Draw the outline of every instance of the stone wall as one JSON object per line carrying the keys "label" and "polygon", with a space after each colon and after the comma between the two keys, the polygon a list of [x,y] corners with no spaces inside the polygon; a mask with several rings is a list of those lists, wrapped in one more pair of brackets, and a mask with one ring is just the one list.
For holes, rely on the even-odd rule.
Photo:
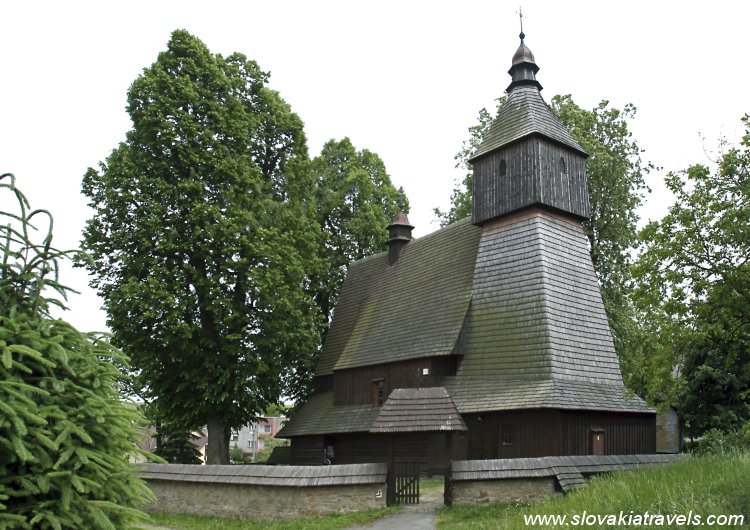
{"label": "stone wall", "polygon": [[285,520],[312,517],[333,513],[347,513],[386,506],[386,481],[387,469],[385,464],[368,464],[317,466],[220,465],[212,466],[148,464],[139,467],[139,475],[146,480],[157,500],[143,508],[148,511],[207,515],[262,520]]}
{"label": "stone wall", "polygon": [[488,503],[529,503],[551,495],[556,491],[569,492],[584,486],[588,476],[645,466],[666,464],[681,459],[679,455],[653,454],[640,455],[593,455],[481,460],[453,461],[451,469],[451,481],[453,505],[468,505]]}
{"label": "stone wall", "polygon": [[555,477],[541,477],[539,478],[531,478],[488,480],[462,481],[453,483],[453,505],[493,504],[498,503],[504,504],[513,503],[530,503],[542,499],[555,493],[556,489],[556,482]]}
{"label": "stone wall", "polygon": [[679,453],[682,448],[682,431],[679,419],[675,410],[670,407],[665,413],[656,415],[656,450],[660,453]]}
{"label": "stone wall", "polygon": [[[232,484],[222,484],[169,481],[148,479],[148,483],[158,500],[146,507],[147,511],[175,513],[183,513],[252,519],[259,520],[304,518],[340,512],[352,512],[385,506],[385,483],[379,484],[334,486],[287,487]],[[381,498],[376,498],[377,491],[381,491]]]}

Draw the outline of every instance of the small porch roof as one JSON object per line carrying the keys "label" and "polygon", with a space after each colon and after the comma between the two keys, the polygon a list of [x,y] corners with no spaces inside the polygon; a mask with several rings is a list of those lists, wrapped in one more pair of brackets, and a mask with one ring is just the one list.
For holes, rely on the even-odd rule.
{"label": "small porch roof", "polygon": [[379,412],[370,429],[370,433],[440,432],[453,431],[467,431],[466,426],[451,397],[443,387],[431,387],[427,388],[403,388],[393,390]]}

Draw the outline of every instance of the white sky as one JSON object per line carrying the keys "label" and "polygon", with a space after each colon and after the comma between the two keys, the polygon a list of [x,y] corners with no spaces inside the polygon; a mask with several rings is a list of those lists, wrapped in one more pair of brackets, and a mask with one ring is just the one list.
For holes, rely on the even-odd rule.
{"label": "white sky", "polygon": [[[518,2],[465,0],[461,2],[427,1],[132,1],[2,2],[0,8],[0,173],[12,172],[34,208],[48,208],[55,217],[55,243],[58,248],[77,248],[83,224],[90,214],[79,188],[86,168],[98,164],[124,137],[131,124],[125,110],[128,85],[164,50],[172,30],[183,27],[198,37],[215,53],[242,52],[272,74],[270,83],[304,120],[311,157],[318,154],[325,140],[349,136],[357,148],[377,152],[383,159],[395,185],[404,187],[411,201],[411,219],[418,237],[435,229],[433,207],[447,207],[454,178],[459,177],[453,158],[482,107],[492,107],[509,83],[508,68],[518,42]],[[707,160],[703,148],[714,149],[719,135],[735,141],[741,134],[740,117],[750,111],[747,22],[750,18],[750,1],[558,1],[524,0],[526,43],[536,56],[545,99],[568,92],[585,109],[606,98],[619,107],[632,101],[639,109],[631,130],[651,161],[669,171]],[[65,318],[82,330],[105,330],[105,317],[83,271],[65,270],[62,281],[84,293],[71,299]],[[642,212],[643,218],[659,218],[670,201],[660,184],[663,171],[649,178],[655,192]],[[7,210],[7,195],[0,197],[0,209]]]}

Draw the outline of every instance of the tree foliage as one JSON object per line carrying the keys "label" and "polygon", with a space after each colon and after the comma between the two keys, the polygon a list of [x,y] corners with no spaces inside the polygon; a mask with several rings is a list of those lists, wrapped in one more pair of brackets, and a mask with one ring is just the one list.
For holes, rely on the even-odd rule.
{"label": "tree foliage", "polygon": [[[484,135],[488,130],[493,121],[493,116],[485,107],[479,111],[477,123],[468,129],[469,136],[463,143],[460,150],[454,157],[456,168],[465,171],[463,178],[454,187],[451,193],[451,205],[448,211],[443,211],[438,208],[433,209],[442,227],[469,216],[472,210],[473,171],[469,160],[472,154],[477,150],[481,143]],[[498,100],[497,113],[508,98],[504,96]]]}
{"label": "tree foliage", "polygon": [[[643,332],[636,323],[634,311],[628,293],[632,287],[631,266],[631,252],[637,244],[637,211],[647,190],[644,177],[653,166],[641,159],[642,152],[629,129],[629,124],[636,116],[636,107],[629,103],[622,109],[611,107],[608,101],[602,101],[592,110],[581,109],[569,95],[552,97],[550,106],[577,141],[589,155],[587,162],[588,189],[591,206],[591,218],[583,224],[590,243],[592,261],[601,286],[603,299],[625,375],[630,384],[637,381],[629,376],[635,371],[633,358],[642,354]],[[451,196],[451,208],[446,212],[434,210],[443,226],[471,214],[472,174],[468,159],[476,150],[493,120],[492,115],[485,109],[481,109],[477,124],[469,128],[469,137],[455,157],[458,167],[467,170],[465,177],[455,186]],[[499,100],[498,111],[506,101],[504,97]]]}
{"label": "tree foliage", "polygon": [[608,101],[602,101],[591,111],[579,108],[569,95],[552,97],[551,107],[589,155],[586,165],[591,216],[583,225],[589,239],[591,256],[601,289],[602,296],[626,383],[632,390],[644,393],[635,365],[635,359],[645,354],[643,347],[648,338],[636,319],[631,297],[633,286],[632,269],[632,254],[638,242],[638,210],[648,189],[643,178],[654,166],[642,160],[642,150],[632,136],[628,125],[636,117],[636,106],[627,103],[622,109],[611,107]]}
{"label": "tree foliage", "polygon": [[655,339],[651,345],[653,354],[640,360],[641,371],[652,375],[647,378],[649,394],[654,401],[673,403],[685,418],[692,434],[700,434],[712,428],[734,430],[750,417],[750,117],[744,116],[743,121],[746,130],[739,147],[730,148],[723,142],[715,170],[699,163],[681,172],[670,172],[665,180],[676,200],[662,220],[648,224],[642,231],[643,250],[635,269],[638,285],[638,300],[642,318]]}
{"label": "tree foliage", "polygon": [[[153,499],[144,482],[134,476],[127,457],[134,452],[139,435],[136,424],[141,420],[135,409],[124,405],[115,389],[122,377],[117,364],[126,364],[128,360],[105,340],[95,334],[82,334],[65,321],[51,318],[49,314],[50,305],[59,305],[67,290],[57,279],[58,263],[69,254],[52,248],[52,217],[44,210],[30,210],[27,200],[15,187],[11,174],[0,175],[0,192],[14,195],[19,207],[17,212],[0,211],[4,226],[0,226],[0,432],[0,528],[129,528],[146,516],[133,507]],[[50,227],[40,244],[35,242],[35,226],[42,227]]]}
{"label": "tree foliage", "polygon": [[266,86],[268,75],[241,54],[213,55],[200,40],[180,29],[172,34],[167,50],[135,80],[128,92],[128,110],[134,126],[98,170],[88,169],[82,187],[94,212],[84,231],[83,246],[93,257],[85,266],[95,275],[92,284],[104,298],[114,339],[130,355],[170,424],[187,430],[208,425],[208,463],[227,463],[230,428],[248,423],[281,395],[296,396],[309,376],[321,326],[306,284],[321,239],[306,192],[313,187],[306,170],[307,152],[302,123],[280,96]]}
{"label": "tree foliage", "polygon": [[329,322],[349,263],[385,249],[388,236],[387,227],[400,209],[408,213],[408,201],[403,191],[394,187],[386,171],[385,165],[378,155],[365,149],[358,151],[347,137],[339,141],[331,140],[324,145],[320,155],[314,158],[311,165],[311,171],[316,183],[317,193],[315,199],[317,221],[321,228],[324,238],[319,252],[321,270],[313,279],[316,299],[324,322]]}

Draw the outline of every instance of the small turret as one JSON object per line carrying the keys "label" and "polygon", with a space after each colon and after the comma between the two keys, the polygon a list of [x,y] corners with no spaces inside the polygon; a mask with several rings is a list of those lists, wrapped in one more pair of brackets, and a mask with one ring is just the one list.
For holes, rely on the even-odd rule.
{"label": "small turret", "polygon": [[519,36],[521,41],[519,47],[513,56],[512,61],[512,66],[508,72],[512,77],[512,81],[506,90],[510,93],[516,86],[525,85],[531,85],[536,86],[540,91],[542,88],[541,84],[536,80],[535,74],[540,70],[535,61],[534,55],[524,42],[525,35],[522,31]]}
{"label": "small turret", "polygon": [[389,226],[389,238],[388,242],[389,248],[389,264],[392,265],[397,261],[403,248],[412,238],[412,229],[415,227],[410,224],[406,213],[402,211],[397,214]]}

